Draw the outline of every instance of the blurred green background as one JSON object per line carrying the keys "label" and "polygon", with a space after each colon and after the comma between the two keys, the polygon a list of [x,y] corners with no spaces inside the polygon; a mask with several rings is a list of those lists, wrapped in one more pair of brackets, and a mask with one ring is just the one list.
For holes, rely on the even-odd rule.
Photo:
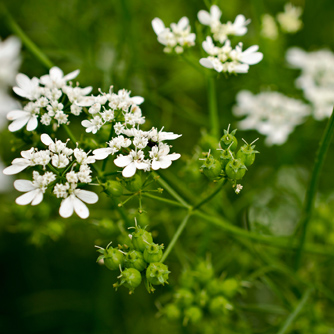
{"label": "blurred green background", "polygon": [[[187,330],[157,318],[156,300],[168,298],[182,269],[174,252],[167,260],[172,272],[169,286],[157,289],[155,294],[149,295],[141,285],[131,297],[125,288],[115,292],[112,286],[117,275],[96,264],[95,244],[105,245],[119,234],[118,223],[119,219],[114,210],[108,210],[108,201],[103,197],[103,206],[86,221],[74,218],[67,220],[55,216],[57,204],[50,208],[45,204],[35,207],[18,207],[14,202],[18,192],[12,191],[0,195],[0,254],[3,280],[0,319],[0,333],[95,333],[181,333]],[[151,27],[151,19],[159,17],[168,25],[184,16],[189,18],[193,30],[196,31],[197,12],[207,6],[202,0],[140,0],[105,1],[71,0],[46,0],[2,1],[22,29],[50,59],[66,73],[80,68],[79,83],[83,86],[93,85],[95,94],[100,86],[105,91],[113,84],[116,90],[125,88],[145,98],[142,109],[149,125],[182,134],[181,138],[173,143],[174,149],[184,157],[165,173],[171,178],[184,177],[186,160],[192,156],[202,130],[208,127],[206,82],[203,75],[177,57],[164,54]],[[237,199],[232,190],[227,190],[212,205],[222,211],[224,215],[237,225],[243,226],[243,217],[247,214],[255,219],[249,228],[264,234],[288,234],[298,216],[317,147],[326,122],[317,122],[310,118],[306,123],[296,128],[286,144],[267,148],[260,137],[257,148],[261,153],[243,181],[244,191]],[[294,1],[295,5],[303,7],[303,30],[293,35],[280,35],[278,40],[272,41],[260,37],[260,18],[263,13],[275,14],[283,10],[283,0],[217,1],[223,12],[222,21],[233,20],[240,12],[252,20],[248,34],[242,38],[246,47],[257,43],[264,54],[263,61],[250,69],[249,74],[218,79],[217,86],[221,128],[226,128],[229,123],[235,128],[236,121],[231,112],[237,91],[249,88],[254,94],[269,88],[302,100],[302,92],[294,87],[294,81],[299,72],[288,68],[284,57],[286,49],[291,46],[299,46],[308,51],[324,48],[334,49],[334,4],[332,0]],[[241,243],[236,243],[224,233],[213,233],[207,243],[201,241],[201,233],[207,229],[206,225],[194,218],[184,236],[183,242],[189,258],[210,252],[218,275],[222,272],[244,278],[263,265],[256,254],[261,249],[256,245],[253,253]],[[268,282],[258,281],[246,297],[253,303],[265,301],[286,307],[286,313],[274,316],[250,311],[231,320],[230,327],[215,329],[217,333],[277,333],[277,328],[300,296],[299,284],[287,276],[276,274],[271,279],[289,296],[287,305],[281,305]],[[333,229],[334,145],[329,150],[320,183],[321,192],[312,224],[311,241],[334,244]],[[147,199],[145,206],[148,212],[140,218],[155,234],[158,241],[167,244],[171,235],[182,219],[183,213]],[[319,296],[290,333],[334,333],[333,303]],[[304,275],[309,280],[317,280],[333,291],[333,261],[326,258],[315,258],[307,256]],[[21,71],[30,77],[43,75],[47,70],[23,45]],[[7,149],[14,136],[5,131],[1,135],[1,156],[8,165],[17,154]],[[12,34],[1,8],[0,35],[3,39]],[[269,249],[273,257],[289,264],[291,254]],[[241,134],[249,142],[258,137],[257,133],[249,131]],[[136,201],[126,207],[132,219],[136,214]],[[193,188],[206,192],[207,181],[200,179],[200,185]],[[234,329],[244,322],[249,325],[238,331]],[[268,221],[267,226],[256,221]]]}

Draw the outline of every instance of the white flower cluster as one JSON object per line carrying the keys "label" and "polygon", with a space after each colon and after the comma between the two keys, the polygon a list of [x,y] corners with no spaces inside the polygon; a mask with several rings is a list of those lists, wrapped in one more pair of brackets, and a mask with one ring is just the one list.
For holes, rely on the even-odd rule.
{"label": "white flower cluster", "polygon": [[262,92],[254,96],[251,92],[245,90],[238,93],[237,98],[237,105],[232,109],[235,116],[246,116],[246,118],[239,122],[238,127],[245,130],[254,129],[267,137],[265,142],[268,146],[273,144],[280,145],[285,142],[296,126],[304,122],[305,117],[310,114],[310,107],[299,100],[288,97],[278,92]]}
{"label": "white flower cluster", "polygon": [[[299,19],[302,14],[302,8],[293,6],[290,2],[284,5],[284,12],[279,12],[276,16],[277,21],[280,27],[282,32],[285,33],[292,34],[297,32],[302,28],[303,22]],[[269,14],[264,14],[261,18],[261,22],[262,26],[261,31],[261,35],[266,38],[274,40],[278,37],[278,25],[277,25],[274,17]]]}
{"label": "white flower cluster", "polygon": [[217,72],[236,73],[247,73],[249,69],[249,65],[257,64],[262,60],[263,56],[262,52],[257,52],[259,47],[256,45],[252,46],[244,51],[242,49],[243,46],[241,42],[234,48],[232,48],[231,43],[228,37],[231,35],[234,36],[244,36],[247,32],[247,26],[250,20],[246,20],[243,15],[238,15],[233,23],[229,22],[223,25],[220,21],[222,13],[216,5],[211,6],[210,11],[201,10],[198,14],[198,18],[201,23],[209,26],[213,35],[213,39],[223,45],[220,47],[216,46],[209,35],[202,44],[204,50],[210,56],[200,59],[200,64],[207,68],[216,70]]}
{"label": "white flower cluster", "polygon": [[[82,108],[79,103],[85,96],[91,92],[92,87],[81,88],[77,86],[74,87],[66,82],[73,79],[79,74],[79,70],[74,71],[64,76],[63,71],[57,67],[52,67],[48,75],[44,75],[40,78],[33,77],[32,79],[21,73],[16,76],[16,81],[17,85],[13,89],[16,94],[30,100],[22,109],[17,109],[10,111],[7,116],[8,120],[14,121],[7,127],[11,132],[16,131],[26,126],[27,131],[32,131],[36,129],[38,125],[38,121],[47,126],[51,124],[58,126],[69,123],[68,117],[70,113],[77,115],[81,114]],[[59,100],[65,101],[63,93],[71,103],[70,109],[66,110],[63,103]]]}
{"label": "white flower cluster", "polygon": [[320,50],[312,52],[306,52],[299,48],[290,48],[287,52],[286,57],[289,64],[294,67],[301,69],[301,74],[296,81],[296,85],[303,90],[305,98],[310,101],[314,108],[313,115],[316,120],[321,120],[331,115],[334,103],[334,53],[329,50]]}
{"label": "white flower cluster", "polygon": [[90,175],[92,171],[89,165],[95,162],[94,157],[90,156],[81,149],[77,148],[73,149],[67,147],[67,142],[63,142],[59,140],[53,141],[50,136],[46,134],[41,134],[41,142],[49,148],[45,150],[39,150],[35,148],[21,152],[22,158],[17,158],[12,161],[12,165],[4,169],[3,174],[10,175],[16,174],[31,166],[42,166],[44,171],[48,166],[50,170],[41,175],[37,171],[33,171],[33,181],[25,180],[16,180],[13,185],[17,190],[25,193],[16,199],[16,204],[25,205],[31,203],[31,205],[38,205],[43,199],[43,195],[49,186],[55,196],[63,199],[61,203],[59,213],[62,217],[67,218],[71,216],[74,210],[82,219],[89,217],[89,211],[87,207],[83,202],[91,204],[98,202],[98,197],[94,192],[83,190],[78,187],[78,183],[89,183],[93,180]]}
{"label": "white flower cluster", "polygon": [[172,23],[169,28],[165,26],[162,20],[158,18],[154,18],[152,21],[152,27],[158,38],[159,43],[165,46],[164,52],[169,53],[174,52],[178,54],[183,53],[185,48],[190,47],[195,45],[196,34],[191,33],[191,28],[187,17],[182,17],[176,25],[176,23]]}
{"label": "white flower cluster", "polygon": [[14,83],[17,72],[21,62],[20,55],[21,43],[19,39],[13,36],[3,41],[2,42],[0,38],[0,129],[6,124],[6,115],[10,110],[21,107],[19,103],[8,94],[8,88]]}
{"label": "white flower cluster", "polygon": [[93,151],[94,157],[97,160],[102,160],[106,158],[111,154],[114,154],[118,152],[123,148],[127,149],[128,155],[121,154],[114,160],[114,164],[119,167],[124,168],[121,174],[125,177],[131,177],[135,174],[137,169],[146,171],[162,169],[168,168],[172,162],[180,158],[180,154],[174,153],[169,154],[170,150],[170,146],[164,143],[165,140],[173,140],[181,136],[170,132],[157,131],[156,127],[146,131],[139,130],[134,127],[128,128],[120,123],[116,123],[114,126],[114,131],[118,136],[112,139],[108,144],[108,148],[100,148]]}
{"label": "white flower cluster", "polygon": [[[95,134],[104,124],[114,121],[122,120],[125,125],[133,126],[143,124],[145,121],[139,106],[144,100],[141,96],[130,97],[130,92],[124,89],[117,92],[119,93],[112,93],[112,86],[108,94],[100,92],[102,93],[97,96],[91,96],[87,97],[81,101],[80,105],[89,106],[88,112],[93,116],[87,120],[82,121],[82,126],[86,127],[86,132]],[[115,130],[119,127],[120,122],[116,127]]]}

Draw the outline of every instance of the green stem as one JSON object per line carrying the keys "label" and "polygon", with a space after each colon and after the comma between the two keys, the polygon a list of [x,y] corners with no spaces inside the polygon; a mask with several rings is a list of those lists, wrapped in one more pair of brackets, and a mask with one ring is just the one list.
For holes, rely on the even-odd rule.
{"label": "green stem", "polygon": [[75,144],[77,143],[77,141],[71,130],[69,128],[67,124],[64,124],[63,127],[68,135],[71,141]]}
{"label": "green stem", "polygon": [[334,112],[333,112],[328,122],[318,149],[313,170],[311,178],[308,189],[306,195],[304,208],[300,225],[302,230],[302,234],[296,256],[295,263],[295,270],[298,270],[301,260],[303,250],[306,238],[307,230],[311,217],[320,176],[321,171],[325,160],[326,154],[332,138],[334,130]]}
{"label": "green stem", "polygon": [[211,135],[217,139],[219,138],[220,132],[219,119],[218,115],[217,100],[216,87],[215,82],[215,78],[213,77],[208,77],[208,97],[209,109],[210,121]]}
{"label": "green stem", "polygon": [[13,32],[20,38],[22,42],[32,54],[34,54],[39,61],[45,66],[49,69],[54,66],[53,64],[48,58],[35,44],[25,33],[13,18],[5,6],[3,6],[3,7],[6,17],[8,25]]}
{"label": "green stem", "polygon": [[172,205],[184,208],[189,208],[180,203],[179,202],[168,199],[161,197],[150,194],[145,192],[146,193],[142,193],[143,196],[149,198],[162,202]]}
{"label": "green stem", "polygon": [[166,189],[169,194],[173,197],[180,203],[185,207],[187,208],[191,208],[191,205],[190,205],[178,194],[174,191],[174,189],[169,186],[169,184],[160,177],[156,180],[162,185],[162,187]]}
{"label": "green stem", "polygon": [[[111,129],[109,135],[108,140],[107,142],[109,143],[113,135],[114,131],[113,122],[111,125]],[[107,164],[108,159],[110,156],[110,155],[105,159],[103,161],[102,168],[102,172],[104,172]]]}
{"label": "green stem", "polygon": [[200,207],[209,201],[220,192],[224,185],[226,184],[227,180],[228,179],[224,179],[214,191],[205,198],[202,200],[197,204],[193,207],[193,210],[199,209]]}
{"label": "green stem", "polygon": [[300,313],[306,304],[313,290],[312,288],[309,288],[305,293],[299,303],[295,309],[289,316],[277,334],[285,334],[290,326],[291,326],[293,322]]}
{"label": "green stem", "polygon": [[191,214],[191,211],[189,211],[179,226],[163,255],[162,260],[161,258],[160,262],[164,262],[173,248],[176,242],[180,236],[182,232],[186,226],[189,218],[190,218]]}
{"label": "green stem", "polygon": [[54,168],[51,164],[50,162],[48,165],[48,166],[52,172],[60,176],[60,172]]}

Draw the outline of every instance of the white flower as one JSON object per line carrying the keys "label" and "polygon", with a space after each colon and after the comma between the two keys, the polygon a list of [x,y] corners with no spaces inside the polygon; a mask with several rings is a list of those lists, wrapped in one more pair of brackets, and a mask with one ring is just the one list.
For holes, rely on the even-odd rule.
{"label": "white flower", "polygon": [[89,86],[84,88],[79,87],[65,86],[62,88],[64,92],[68,97],[71,103],[79,102],[84,98],[91,92],[93,87]]}
{"label": "white flower", "polygon": [[220,24],[220,20],[222,13],[218,6],[214,5],[213,4],[210,8],[210,13],[204,10],[200,10],[198,14],[198,19],[203,25],[207,25],[211,27],[215,27],[219,25]]}
{"label": "white flower", "polygon": [[149,163],[145,161],[144,160],[144,154],[142,150],[137,151],[131,150],[128,156],[124,156],[120,154],[117,159],[114,160],[114,164],[119,167],[125,167],[122,172],[123,176],[128,178],[133,176],[136,172],[137,169],[143,170],[149,168]]}
{"label": "white flower", "polygon": [[252,65],[259,63],[263,58],[263,53],[259,52],[256,51],[260,48],[256,45],[254,45],[243,51],[242,50],[242,43],[240,43],[236,46],[235,50],[230,51],[230,58],[235,61],[238,61],[245,64]]}
{"label": "white flower", "polygon": [[75,78],[76,78],[80,71],[76,70],[64,76],[63,72],[60,68],[56,67],[52,67],[50,70],[48,75],[44,75],[40,78],[40,82],[44,85],[49,88],[60,88],[66,85],[66,82]]}
{"label": "white flower", "polygon": [[27,76],[25,74],[19,73],[16,77],[16,82],[18,86],[14,86],[13,89],[16,94],[22,97],[26,98],[30,100],[36,100],[40,97],[41,93],[41,91],[39,85],[39,79],[35,77],[31,79]]}
{"label": "white flower", "polygon": [[246,116],[246,118],[239,122],[238,127],[245,130],[254,129],[267,137],[265,141],[267,145],[280,145],[287,141],[289,134],[293,131],[296,126],[304,122],[306,116],[310,115],[310,108],[301,101],[285,96],[283,94],[276,92],[264,92],[254,95],[248,91],[240,91],[237,96],[237,105],[232,109],[235,116]]}
{"label": "white flower", "polygon": [[284,7],[284,12],[280,13],[277,14],[277,21],[278,21],[280,25],[282,30],[287,33],[294,33],[298,31],[302,28],[303,23],[300,19],[300,17],[302,13],[302,8],[293,6],[291,3],[287,3]]}
{"label": "white flower", "polygon": [[33,174],[33,181],[25,180],[17,180],[13,183],[16,190],[26,193],[16,199],[16,203],[20,205],[26,205],[30,203],[33,205],[38,205],[43,199],[43,195],[45,192],[47,185],[55,180],[56,176],[52,173],[48,172],[41,176],[38,172],[34,171]]}
{"label": "white flower", "polygon": [[89,210],[84,203],[93,204],[98,201],[98,195],[93,192],[80,189],[70,189],[70,195],[62,201],[60,206],[59,213],[63,218],[67,218],[73,215],[74,210],[78,216],[83,219],[88,218],[89,214]]}
{"label": "white flower", "polygon": [[148,138],[155,142],[161,142],[165,140],[173,140],[178,138],[182,136],[182,135],[175,134],[172,132],[165,132],[164,133],[163,128],[158,132],[156,128],[152,128],[148,133]]}
{"label": "white flower", "polygon": [[91,133],[90,132],[94,134],[102,127],[104,123],[100,116],[94,116],[94,118],[90,120],[84,120],[81,122],[82,126],[86,128],[86,132],[89,133]]}
{"label": "white flower", "polygon": [[8,130],[12,132],[18,131],[18,130],[22,128],[26,125],[27,132],[28,131],[32,131],[36,129],[38,125],[37,115],[35,114],[36,110],[32,109],[28,110],[14,110],[10,111],[7,115],[7,119],[13,122],[8,126]]}
{"label": "white flower", "polygon": [[174,161],[180,158],[181,156],[180,154],[176,153],[169,154],[170,149],[168,145],[166,144],[160,143],[159,146],[154,146],[150,152],[150,157],[152,160],[152,168],[153,170],[164,169],[168,168],[172,163],[172,161]]}
{"label": "white flower", "polygon": [[18,173],[30,166],[34,166],[35,165],[34,158],[35,152],[34,148],[30,148],[32,149],[26,151],[22,151],[21,154],[22,158],[17,158],[12,161],[12,165],[4,169],[3,172],[6,175],[13,175]]}
{"label": "white flower", "polygon": [[182,17],[177,24],[172,22],[171,28],[166,28],[162,20],[158,18],[152,19],[152,25],[153,29],[157,36],[159,43],[166,46],[163,52],[169,53],[173,51],[173,48],[176,53],[181,53],[184,51],[184,47],[189,47],[195,45],[196,34],[190,32],[191,30],[189,23],[188,17]]}
{"label": "white flower", "polygon": [[14,83],[14,80],[21,62],[20,55],[21,43],[19,39],[15,36],[12,36],[3,41],[2,42],[0,38],[0,89],[6,89]]}

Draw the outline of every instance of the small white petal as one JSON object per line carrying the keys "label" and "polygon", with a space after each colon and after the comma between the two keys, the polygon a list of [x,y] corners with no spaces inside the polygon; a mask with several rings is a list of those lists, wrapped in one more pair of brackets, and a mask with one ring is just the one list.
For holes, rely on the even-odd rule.
{"label": "small white petal", "polygon": [[123,169],[122,174],[123,176],[128,178],[133,176],[136,172],[136,167],[134,162],[133,162],[129,164]]}
{"label": "small white petal", "polygon": [[79,199],[75,197],[73,197],[73,202],[74,210],[80,218],[85,219],[89,216],[89,211],[86,205]]}
{"label": "small white petal", "polygon": [[60,206],[59,213],[61,217],[66,218],[70,217],[73,213],[73,198],[75,198],[75,196],[74,195],[70,195],[70,196],[63,200],[62,201]]}
{"label": "small white petal", "polygon": [[36,189],[35,187],[32,183],[32,181],[19,179],[14,181],[14,188],[19,191],[24,192],[32,191],[32,190]]}
{"label": "small white petal", "polygon": [[14,120],[8,127],[8,129],[10,132],[14,132],[20,129],[26,125],[30,118],[30,116],[28,116]]}
{"label": "small white petal", "polygon": [[200,61],[199,61],[201,65],[207,68],[212,69],[213,67],[213,65],[211,61],[207,58],[201,58]]}
{"label": "small white petal", "polygon": [[66,81],[71,80],[75,78],[79,75],[80,71],[81,70],[76,70],[72,72],[71,72],[63,77],[64,80]]}
{"label": "small white petal", "polygon": [[143,103],[144,102],[144,98],[140,96],[135,96],[130,99],[137,105],[139,105]]}
{"label": "small white petal", "polygon": [[36,190],[32,190],[18,197],[15,202],[19,205],[26,205],[32,202],[35,196],[35,195]]}
{"label": "small white petal", "polygon": [[33,115],[29,120],[27,124],[27,128],[26,126],[27,131],[32,131],[36,129],[38,125],[38,123],[37,116]]}
{"label": "small white petal", "polygon": [[41,203],[43,199],[43,193],[40,189],[36,189],[35,194],[35,196],[31,203],[32,207],[33,206],[37,205]]}
{"label": "small white petal", "polygon": [[97,194],[91,191],[84,190],[80,189],[76,189],[74,192],[77,197],[83,201],[89,204],[93,204],[97,202],[98,200],[99,199]]}
{"label": "small white petal", "polygon": [[154,18],[152,21],[152,26],[154,31],[158,36],[164,29],[165,31],[165,26],[163,22],[160,18]]}
{"label": "small white petal", "polygon": [[106,158],[111,154],[112,150],[109,148],[99,148],[101,149],[97,149],[93,151],[94,157],[97,160],[102,160]]}
{"label": "small white petal", "polygon": [[129,156],[120,156],[114,160],[114,164],[119,167],[124,167],[128,165],[132,162],[132,158]]}
{"label": "small white petal", "polygon": [[209,13],[208,12],[204,10],[200,10],[198,14],[198,19],[200,22],[201,23],[205,25],[210,25],[211,21],[211,17]]}
{"label": "small white petal", "polygon": [[3,170],[3,173],[6,175],[13,175],[19,173],[29,166],[29,164],[15,164],[10,166],[9,166]]}
{"label": "small white petal", "polygon": [[54,143],[54,142],[51,137],[47,134],[43,134],[42,133],[41,138],[42,143],[46,145],[46,146],[50,146],[49,145]]}
{"label": "small white petal", "polygon": [[14,120],[28,116],[30,116],[30,113],[26,111],[20,110],[14,110],[10,111],[7,115],[7,119],[10,120]]}
{"label": "small white petal", "polygon": [[183,17],[179,20],[178,24],[178,28],[182,29],[183,31],[189,24],[189,19],[187,17]]}

